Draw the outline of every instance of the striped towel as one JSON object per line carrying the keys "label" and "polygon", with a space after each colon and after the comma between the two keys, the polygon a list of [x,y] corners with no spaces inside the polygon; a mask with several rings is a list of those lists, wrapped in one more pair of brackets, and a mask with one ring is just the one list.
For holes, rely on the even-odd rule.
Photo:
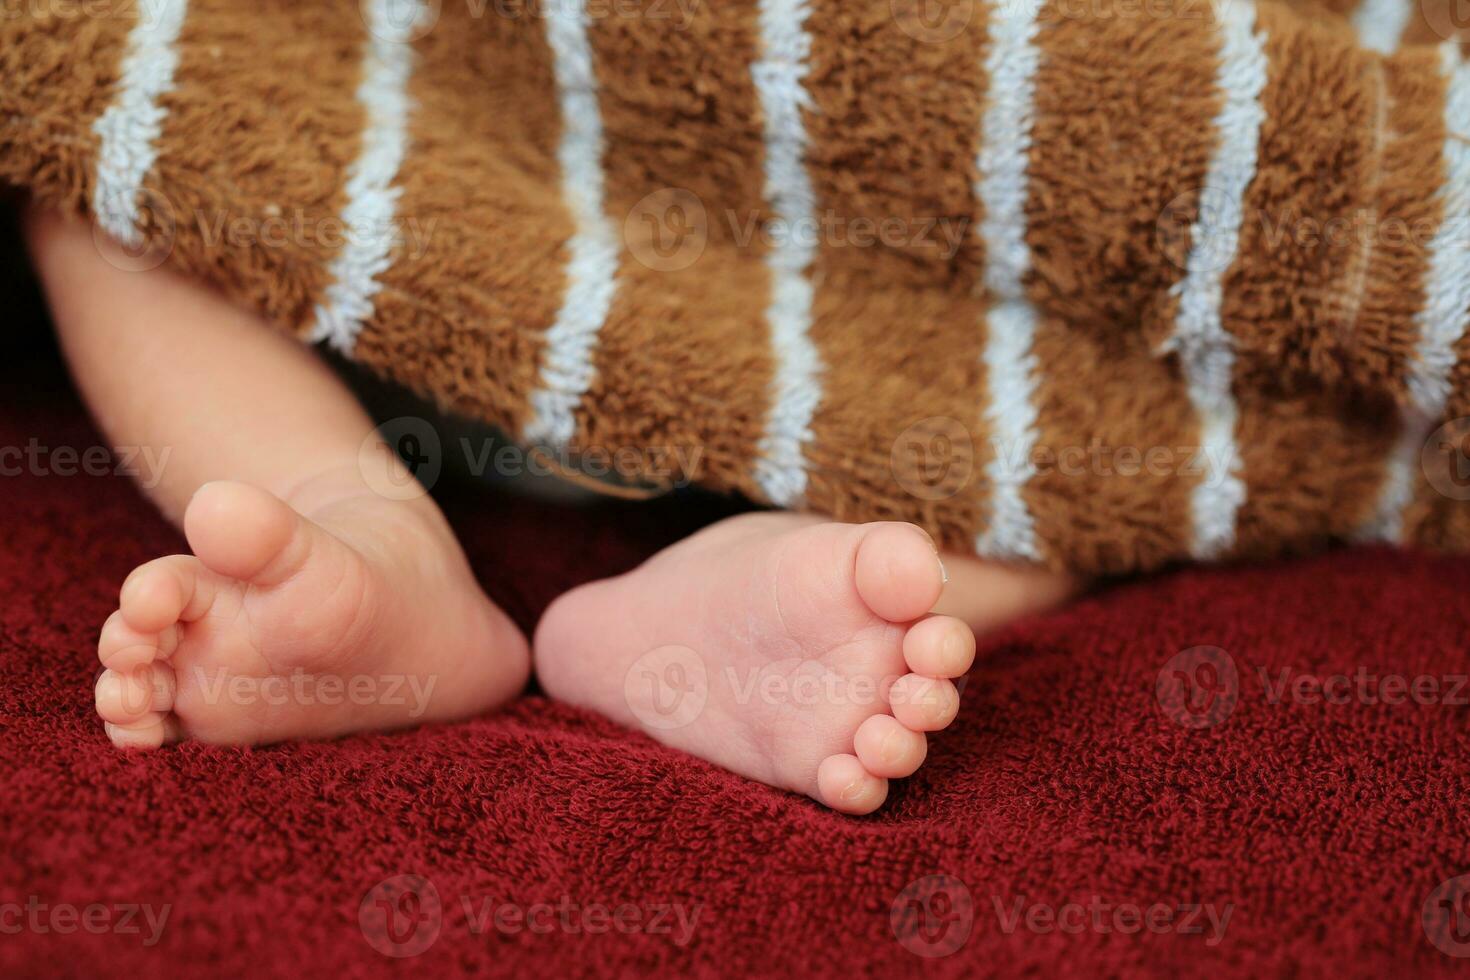
{"label": "striped towel", "polygon": [[105,0],[16,6],[0,19],[0,180],[91,219],[141,265],[167,260],[301,336],[564,459],[616,458],[626,476],[654,486],[692,482],[846,520],[899,519],[922,523],[950,548],[1104,574],[1182,561],[1257,557],[1359,538],[1455,549],[1470,544],[1470,355],[1470,79],[1451,0],[1302,0],[719,0]]}

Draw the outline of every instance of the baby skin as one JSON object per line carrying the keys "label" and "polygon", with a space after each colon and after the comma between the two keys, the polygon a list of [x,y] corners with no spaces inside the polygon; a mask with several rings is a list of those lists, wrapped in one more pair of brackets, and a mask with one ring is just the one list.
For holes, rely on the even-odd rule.
{"label": "baby skin", "polygon": [[155,557],[129,574],[99,635],[96,707],[108,737],[121,748],[151,749],[185,738],[223,744],[257,744],[461,719],[496,708],[522,691],[533,667],[549,695],[585,707],[746,777],[806,795],[847,814],[871,813],[886,799],[889,780],[913,774],[926,758],[927,737],[953,721],[978,633],[1066,600],[1077,584],[1062,576],[940,554],[921,528],[901,523],[846,524],[790,513],[750,513],[718,523],[660,553],[632,572],[576,589],[554,602],[536,629],[534,646],[481,591],[450,528],[428,495],[380,491],[412,484],[412,477],[375,437],[372,423],[347,389],[310,350],[202,288],[163,269],[134,273],[109,262],[89,229],[49,215],[32,214],[27,234],[70,367],[100,426],[114,443],[168,451],[161,479],[146,491],[184,534],[192,554]]}

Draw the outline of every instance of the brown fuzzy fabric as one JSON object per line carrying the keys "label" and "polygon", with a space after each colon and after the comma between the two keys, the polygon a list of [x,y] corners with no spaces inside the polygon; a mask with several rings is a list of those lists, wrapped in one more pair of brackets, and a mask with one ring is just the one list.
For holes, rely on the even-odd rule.
{"label": "brown fuzzy fabric", "polygon": [[[1110,574],[1182,559],[1267,556],[1365,536],[1444,548],[1470,545],[1453,441],[1429,433],[1470,409],[1470,263],[1461,234],[1443,235],[1470,186],[1455,164],[1470,121],[1449,1],[1372,0],[1243,5],[1224,0],[1047,0],[1033,13],[1025,1],[808,0],[362,0],[145,0],[127,4],[32,5],[0,20],[0,179],[131,240],[131,262],[169,261],[304,338],[327,339],[370,370],[539,444],[570,465],[615,451],[625,479],[655,487],[690,482],[846,519],[920,522],[952,549]],[[1236,197],[1217,198],[1232,147],[1249,151]],[[1200,245],[1224,226],[1226,251],[1213,268]],[[1210,390],[1210,364],[1229,372]]]}

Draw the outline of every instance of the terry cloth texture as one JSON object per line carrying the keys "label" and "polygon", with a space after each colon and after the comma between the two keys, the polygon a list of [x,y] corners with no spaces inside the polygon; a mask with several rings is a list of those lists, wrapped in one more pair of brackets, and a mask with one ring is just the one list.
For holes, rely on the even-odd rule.
{"label": "terry cloth texture", "polygon": [[955,550],[1105,573],[1153,568],[1174,560],[1269,556],[1356,537],[1460,550],[1470,544],[1459,428],[1435,431],[1470,412],[1470,77],[1448,0],[1364,0],[1362,7],[1190,0],[1144,3],[735,0],[720,3],[406,0],[150,0],[138,4],[31,5],[0,21],[0,179],[94,222],[133,250],[119,261],[171,261],[305,339],[333,346],[369,369],[541,447],[569,465],[614,452],[628,479],[657,486],[688,481],[846,520],[912,519]]}
{"label": "terry cloth texture", "polygon": [[[732,775],[579,710],[528,696],[493,716],[406,732],[248,750],[188,743],[147,755],[116,752],[91,709],[97,632],[128,569],[184,545],[123,475],[74,475],[61,451],[102,445],[66,385],[56,355],[24,357],[16,346],[45,338],[13,319],[0,340],[0,542],[0,975],[7,977],[460,977],[1047,977],[1354,978],[1463,976],[1464,963],[1435,946],[1463,924],[1443,883],[1470,872],[1470,751],[1461,684],[1470,667],[1470,560],[1369,550],[1340,552],[1287,565],[1185,570],[1115,589],[983,640],[954,726],[933,739],[928,763],[874,816],[855,819]],[[445,505],[485,589],[526,628],[553,597],[584,579],[619,573],[691,527],[687,507],[668,501],[577,510],[462,491]],[[379,882],[419,874],[439,898],[400,905],[391,938],[381,917]],[[1180,669],[1220,697],[1192,696],[1200,715],[1165,714],[1155,690]],[[1432,700],[1370,701],[1357,695],[1360,670],[1374,692],[1392,693],[1389,679],[1436,678]],[[1218,646],[1231,660],[1176,661],[1181,650]],[[1301,680],[1324,682],[1337,703],[1293,694]],[[1158,932],[1115,910],[1154,908]],[[596,917],[626,906],[623,931]],[[537,931],[518,927],[514,909],[536,917]],[[14,456],[35,441],[34,464]]]}

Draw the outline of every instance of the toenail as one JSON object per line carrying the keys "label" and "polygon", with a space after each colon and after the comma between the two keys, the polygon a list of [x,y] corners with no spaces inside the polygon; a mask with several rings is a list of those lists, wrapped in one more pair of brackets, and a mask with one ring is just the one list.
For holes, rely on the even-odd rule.
{"label": "toenail", "polygon": [[942,560],[936,552],[936,558],[939,564],[943,584],[947,584],[949,581],[947,570]]}
{"label": "toenail", "polygon": [[901,754],[902,746],[899,744],[901,737],[898,731],[890,731],[884,738],[880,751],[881,757],[888,762],[896,761]]}
{"label": "toenail", "polygon": [[911,526],[916,528],[925,538],[932,550],[938,555],[940,550],[935,540],[930,532],[920,525],[915,524]]}
{"label": "toenail", "polygon": [[852,782],[839,794],[839,799],[843,801],[851,801],[857,798],[861,795],[863,787],[863,781],[860,779]]}

